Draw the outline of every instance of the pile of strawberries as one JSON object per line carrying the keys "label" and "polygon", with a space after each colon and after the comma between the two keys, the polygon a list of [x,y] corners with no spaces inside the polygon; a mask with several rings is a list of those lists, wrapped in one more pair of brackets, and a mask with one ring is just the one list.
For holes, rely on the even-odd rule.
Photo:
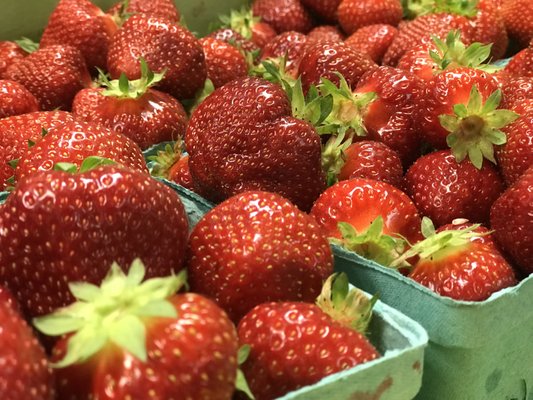
{"label": "pile of strawberries", "polygon": [[[274,399],[330,375],[382,356],[365,336],[375,300],[349,287],[346,276],[334,274],[331,242],[406,275],[444,297],[479,302],[533,274],[533,2],[523,0],[254,0],[250,9],[235,10],[220,19],[210,34],[200,39],[185,26],[172,0],[124,0],[105,12],[87,0],[59,0],[38,44],[26,40],[0,42],[0,191],[11,191],[0,212],[0,399],[52,399]],[[194,228],[178,195],[163,182],[171,180],[217,204]],[[157,145],[162,149],[147,164],[142,151]],[[494,62],[512,56],[508,63]]]}

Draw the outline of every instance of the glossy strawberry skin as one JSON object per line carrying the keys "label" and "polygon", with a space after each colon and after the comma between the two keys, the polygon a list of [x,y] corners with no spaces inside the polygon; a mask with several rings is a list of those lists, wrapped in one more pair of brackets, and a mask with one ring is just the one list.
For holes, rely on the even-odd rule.
{"label": "glossy strawberry skin", "polygon": [[[136,14],[140,13],[152,16],[165,18],[173,22],[178,22],[180,19],[180,13],[175,4],[172,0],[153,0],[149,1],[141,0],[129,0],[128,5],[125,10],[126,14]],[[119,17],[120,10],[124,1],[120,1],[109,9],[107,13],[115,17],[115,18]]]}
{"label": "glossy strawberry skin", "polygon": [[205,56],[205,60],[207,68],[207,77],[213,82],[215,89],[237,78],[247,75],[248,69],[246,60],[240,51],[235,47],[223,41],[208,37],[200,40]]}
{"label": "glossy strawberry skin", "polygon": [[414,47],[404,53],[397,64],[397,68],[413,73],[425,81],[431,81],[439,70],[439,67],[435,61],[430,57],[430,51],[435,51],[436,49],[432,43],[428,43]]}
{"label": "glossy strawberry skin", "polygon": [[457,218],[465,218],[474,223],[488,223],[490,208],[492,204],[499,196],[503,190],[503,183],[494,166],[486,160],[481,170],[474,167],[470,161],[466,159],[459,164],[449,150],[443,150],[426,155],[417,160],[408,171],[405,176],[406,191],[413,200],[422,214],[432,219],[436,226],[448,224]]}
{"label": "glossy strawberry skin", "polygon": [[354,178],[334,184],[324,192],[315,203],[310,214],[315,218],[328,237],[342,238],[337,226],[339,222],[346,222],[350,224],[359,232],[366,230],[375,219],[381,215],[384,221],[383,233],[390,235],[399,233],[413,243],[421,238],[420,231],[421,220],[414,204],[405,193],[388,183],[362,178]]}
{"label": "glossy strawberry skin", "polygon": [[39,111],[39,105],[37,99],[22,85],[14,81],[4,80],[0,80],[0,118],[3,118],[16,115]]}
{"label": "glossy strawberry skin", "polygon": [[291,302],[268,303],[257,306],[245,316],[238,327],[240,341],[251,346],[250,354],[242,368],[252,391],[258,400],[270,400],[282,396],[288,392],[314,383],[326,376],[378,358],[379,354],[372,344],[360,333],[335,322],[314,304]]}
{"label": "glossy strawberry skin", "polygon": [[533,77],[533,46],[522,50],[513,57],[509,63],[505,68],[504,72],[512,76],[521,77]]}
{"label": "glossy strawberry skin", "polygon": [[184,136],[188,117],[181,103],[171,96],[163,92],[153,89],[148,89],[144,95],[137,99],[122,99],[115,97],[102,95],[103,89],[90,88],[81,90],[74,99],[72,110],[73,114],[80,120],[99,124],[107,127],[130,138],[143,149],[164,141],[172,141]]}
{"label": "glossy strawberry skin", "polygon": [[197,191],[189,169],[189,155],[183,155],[170,169],[168,179],[192,191]]}
{"label": "glossy strawberry skin", "polygon": [[18,159],[28,150],[28,141],[36,142],[42,138],[42,129],[48,130],[54,127],[74,120],[73,114],[62,111],[47,111],[45,112],[36,112],[0,119],[0,191],[4,190],[8,186],[7,179],[14,175],[14,170],[7,162]]}
{"label": "glossy strawberry skin", "polygon": [[252,5],[252,11],[255,16],[261,17],[262,20],[270,25],[279,33],[287,31],[294,31],[306,33],[313,27],[313,21],[311,16],[307,10],[302,5],[299,0],[255,0]]}
{"label": "glossy strawberry skin", "polygon": [[502,87],[502,100],[499,108],[504,109],[512,109],[515,105],[519,106],[528,100],[533,100],[533,76],[529,77],[509,77],[504,80]]}
{"label": "glossy strawberry skin", "polygon": [[106,58],[111,37],[114,35],[118,28],[111,16],[107,15],[99,8],[93,4],[88,0],[60,0],[52,13],[43,33],[40,43],[40,47],[42,48],[52,45],[68,45],[77,48],[82,54],[90,69],[94,67],[105,68],[106,64]]}
{"label": "glossy strawberry skin", "polygon": [[[151,178],[147,174],[106,165],[82,174],[73,175],[58,171],[42,172],[18,182],[16,188],[0,211],[0,281],[11,289],[27,315],[32,317],[49,313],[57,308],[71,303],[73,299],[66,283],[76,281],[100,283],[113,261],[125,266],[136,258],[141,258],[147,267],[147,276],[166,276],[181,269],[184,263],[188,228],[187,217],[179,197],[170,189]],[[12,273],[13,268],[17,270],[17,274]]]}
{"label": "glossy strawberry skin", "polygon": [[[83,364],[78,364],[57,370],[58,384],[58,391],[61,398],[73,398],[84,400],[95,398],[106,400],[133,398],[141,399],[156,398],[160,399],[183,398],[191,398],[201,400],[230,400],[235,387],[238,341],[236,329],[223,311],[211,301],[202,296],[192,293],[174,295],[169,300],[177,311],[177,318],[151,318],[144,321],[147,327],[146,340],[148,360],[144,363],[124,351],[110,345]],[[63,338],[54,349],[57,360],[63,354],[67,341]]]}
{"label": "glossy strawberry skin", "polygon": [[502,14],[498,7],[495,0],[480,0],[477,5],[477,11],[476,16],[469,19],[470,26],[473,27],[471,39],[471,42],[479,42],[485,44],[492,43],[491,53],[492,59],[497,60],[501,58],[505,55],[509,43],[509,39]]}
{"label": "glossy strawberry skin", "polygon": [[307,35],[308,43],[312,43],[321,41],[336,42],[340,42],[344,41],[345,37],[344,33],[336,26],[330,25],[323,25],[313,28]]}
{"label": "glossy strawberry skin", "polygon": [[512,38],[518,41],[519,45],[523,47],[527,46],[533,38],[533,10],[529,0],[504,0],[502,6],[501,12],[505,23],[506,28]]}
{"label": "glossy strawberry skin", "polygon": [[224,28],[217,30],[208,35],[208,37],[223,41],[232,45],[247,52],[251,52],[251,53],[260,51],[261,48],[252,41],[245,39],[242,35],[235,31],[229,28]]}
{"label": "glossy strawberry skin", "polygon": [[113,79],[118,79],[123,72],[130,80],[139,79],[141,75],[139,57],[144,58],[152,71],[161,72],[166,69],[165,77],[158,86],[159,89],[170,94],[180,100],[193,98],[197,91],[203,87],[207,74],[204,55],[201,44],[188,30],[164,18],[147,16],[142,14],[136,14],[128,19],[114,36],[110,45],[107,60],[107,67]]}
{"label": "glossy strawberry skin", "polygon": [[274,39],[264,46],[261,52],[260,59],[265,60],[273,58],[285,57],[286,63],[286,71],[295,76],[296,76],[300,61],[303,54],[309,41],[307,36],[301,33],[293,31],[290,31],[277,35]]}
{"label": "glossy strawberry skin", "polygon": [[398,33],[398,30],[394,26],[386,24],[373,24],[361,28],[356,31],[345,40],[345,44],[368,55],[376,63],[381,64],[383,58],[387,50]]}
{"label": "glossy strawberry skin", "polygon": [[46,135],[22,155],[15,171],[15,179],[19,181],[39,171],[51,171],[56,163],[65,162],[80,166],[84,159],[91,156],[98,156],[110,159],[125,167],[131,168],[143,173],[147,171],[146,165],[140,148],[130,139],[125,136],[97,124],[76,121],[63,124],[50,129]]}
{"label": "glossy strawberry skin", "polygon": [[252,34],[251,41],[255,44],[260,48],[262,48],[274,38],[278,34],[268,23],[264,22],[256,22],[252,27]]}
{"label": "glossy strawberry skin", "polygon": [[399,0],[342,0],[337,10],[339,22],[343,30],[350,35],[359,29],[365,26],[377,24],[386,24],[396,26],[402,18],[403,13],[402,6]]}
{"label": "glossy strawberry skin", "polygon": [[290,200],[303,210],[309,210],[312,204],[325,187],[325,178],[321,166],[321,142],[319,136],[310,124],[292,117],[291,110],[286,94],[280,86],[257,78],[240,78],[216,90],[196,109],[191,118],[186,133],[186,148],[190,157],[189,162],[190,170],[194,180],[210,200],[218,202],[239,193],[250,190],[262,190],[278,193]]}
{"label": "glossy strawberry skin", "polygon": [[10,65],[23,58],[28,54],[14,42],[10,41],[0,41],[0,79],[4,79],[5,72]]}
{"label": "glossy strawberry skin", "polygon": [[237,322],[256,305],[270,301],[313,301],[320,293],[322,284],[333,271],[333,260],[328,241],[314,220],[281,196],[272,193],[253,191],[234,196],[213,209],[195,226],[189,241],[189,259],[188,264],[189,280],[192,290],[212,298]]}
{"label": "glossy strawberry skin", "polygon": [[3,367],[0,373],[0,394],[3,399],[23,400],[55,400],[54,378],[44,350],[32,331],[20,313],[15,300],[9,291],[4,287],[0,287],[0,357]]}
{"label": "glossy strawberry skin", "polygon": [[41,110],[49,111],[60,108],[66,111],[70,110],[72,101],[76,93],[85,87],[90,87],[91,79],[82,55],[75,47],[55,45],[46,47],[38,50],[10,66],[5,73],[5,78],[19,82],[23,85],[37,98]]}
{"label": "glossy strawberry skin", "polygon": [[527,171],[509,188],[496,200],[491,209],[490,219],[495,238],[500,245],[512,258],[515,263],[527,274],[533,273],[533,240],[532,236],[533,230],[533,209],[532,211],[533,199],[532,191],[533,185],[533,167],[529,167]]}
{"label": "glossy strawberry skin", "polygon": [[338,7],[342,0],[301,0],[301,3],[315,14],[321,18],[329,23],[337,23],[337,11]]}

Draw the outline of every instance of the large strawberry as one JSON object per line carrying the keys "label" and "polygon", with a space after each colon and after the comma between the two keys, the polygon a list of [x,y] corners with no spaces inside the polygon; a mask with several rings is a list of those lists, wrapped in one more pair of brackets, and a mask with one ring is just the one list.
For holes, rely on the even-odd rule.
{"label": "large strawberry", "polygon": [[151,17],[144,14],[136,14],[128,19],[115,35],[110,44],[107,61],[107,66],[112,78],[118,79],[123,72],[130,80],[139,79],[141,75],[141,70],[138,59],[144,58],[152,71],[160,73],[165,70],[165,77],[157,86],[162,90],[181,100],[193,98],[197,91],[203,87],[207,74],[204,53],[201,45],[191,32],[179,25],[161,17]]}
{"label": "large strawberry", "polygon": [[237,78],[246,76],[248,72],[248,65],[245,57],[238,48],[221,40],[209,37],[200,40],[205,56],[205,60],[207,68],[207,76],[212,82],[215,88],[217,88]]}
{"label": "large strawberry", "polygon": [[525,47],[533,38],[533,6],[530,0],[503,0],[501,11],[505,24],[505,25],[510,37],[516,40],[521,46]]}
{"label": "large strawberry", "polygon": [[356,31],[345,40],[345,44],[361,52],[365,53],[376,63],[381,64],[383,58],[387,50],[398,33],[398,30],[394,26],[386,24],[376,24],[363,27]]}
{"label": "large strawberry", "polygon": [[11,65],[4,74],[6,79],[17,81],[26,87],[38,100],[41,110],[52,110],[60,108],[64,110],[70,110],[72,101],[77,92],[91,84],[91,78],[82,55],[76,48],[69,46],[56,45],[42,48]]}
{"label": "large strawberry", "polygon": [[114,20],[118,22],[120,25],[124,23],[126,19],[132,15],[140,13],[152,16],[166,18],[173,22],[178,22],[180,19],[180,13],[175,4],[172,0],[152,0],[148,1],[144,0],[121,0],[108,10],[108,14],[112,15]]}
{"label": "large strawberry", "polygon": [[0,79],[4,79],[5,72],[10,65],[23,58],[27,55],[27,52],[22,49],[17,43],[10,41],[0,41]]}
{"label": "large strawberry", "polygon": [[399,23],[402,18],[402,5],[400,0],[342,0],[337,10],[338,18],[340,25],[345,32],[350,35],[359,29],[368,25],[381,24],[387,24],[395,26]]}
{"label": "large strawberry", "polygon": [[287,31],[294,31],[306,33],[313,27],[313,20],[310,14],[303,6],[299,0],[254,0],[252,7],[252,11],[254,15],[260,17],[265,22],[269,24],[279,33]]}
{"label": "large strawberry", "polygon": [[349,291],[347,277],[340,275],[328,279],[321,294],[317,299],[316,305],[302,302],[282,302],[261,304],[248,313],[238,326],[239,338],[241,342],[250,346],[250,353],[242,368],[252,391],[258,400],[271,400],[304,386],[310,385],[331,374],[348,369],[380,357],[378,352],[365,336],[365,331],[370,321],[374,300],[367,299],[366,295],[356,289]]}
{"label": "large strawberry", "polygon": [[0,80],[0,118],[23,114],[38,111],[39,109],[39,105],[37,99],[22,85],[20,83],[8,80]]}
{"label": "large strawberry", "polygon": [[81,52],[90,68],[94,67],[105,68],[107,53],[111,37],[114,35],[118,28],[112,17],[106,14],[99,8],[88,0],[60,0],[52,13],[43,33],[40,43],[40,47],[42,48],[52,45],[68,45],[77,48]]}
{"label": "large strawberry", "polygon": [[322,233],[315,221],[281,196],[271,193],[254,191],[237,195],[220,204],[203,217],[193,230],[189,242],[189,255],[188,270],[192,290],[213,298],[237,323],[253,306],[270,301],[313,301],[320,292],[323,282],[333,271],[333,261],[327,238]]}
{"label": "large strawberry", "polygon": [[196,293],[176,294],[184,282],[184,274],[143,281],[146,269],[139,258],[132,263],[127,276],[115,262],[100,287],[88,283],[72,282],[70,288],[77,301],[51,315],[36,319],[33,323],[44,333],[55,336],[66,334],[55,346],[54,351],[58,394],[60,399],[165,399],[230,400],[234,391],[237,372],[237,356],[238,342],[235,328],[224,312],[212,302]]}
{"label": "large strawberry", "polygon": [[0,360],[2,360],[2,368],[0,372],[0,398],[8,400],[51,400],[55,399],[54,381],[52,372],[44,350],[20,313],[15,300],[6,288],[0,286]]}
{"label": "large strawberry", "polygon": [[75,174],[58,171],[41,172],[19,182],[0,211],[0,281],[8,286],[17,297],[26,313],[31,316],[48,313],[71,302],[72,297],[68,290],[68,282],[79,280],[98,283],[102,280],[113,260],[126,265],[138,256],[146,263],[148,277],[165,276],[184,267],[188,225],[183,206],[178,196],[172,190],[143,173],[113,166],[101,166],[88,171],[90,158],[81,167],[82,172]]}

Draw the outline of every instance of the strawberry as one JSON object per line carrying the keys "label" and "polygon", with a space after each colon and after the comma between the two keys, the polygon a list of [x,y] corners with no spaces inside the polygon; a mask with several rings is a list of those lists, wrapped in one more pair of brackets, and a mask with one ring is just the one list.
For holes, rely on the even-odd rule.
{"label": "strawberry", "polygon": [[26,87],[37,99],[41,110],[52,110],[60,108],[70,110],[72,100],[77,92],[91,84],[91,79],[82,55],[75,47],[55,45],[42,48],[13,64],[8,68],[4,75],[6,79],[17,81]]}
{"label": "strawberry", "polygon": [[365,26],[357,30],[344,41],[346,45],[366,54],[376,63],[380,64],[388,48],[396,36],[399,31],[394,26],[385,24],[375,24],[371,25]]}
{"label": "strawberry", "polygon": [[528,100],[533,100],[533,76],[529,77],[511,77],[505,80],[504,84],[502,86],[502,101],[499,107],[506,109],[511,109],[515,106],[518,106]]}
{"label": "strawberry", "polygon": [[230,28],[222,28],[215,31],[208,35],[209,37],[229,43],[245,52],[253,54],[258,52],[262,49],[252,41],[243,37],[243,36],[234,30]]}
{"label": "strawberry", "polygon": [[141,70],[138,60],[144,58],[151,70],[160,73],[166,70],[164,79],[157,86],[162,90],[181,100],[193,98],[197,91],[202,88],[207,76],[204,53],[198,40],[186,29],[161,17],[152,17],[142,14],[136,14],[128,19],[115,35],[110,44],[107,61],[108,69],[113,79],[118,79],[123,72],[130,80],[139,79],[141,75]]}
{"label": "strawberry", "polygon": [[10,41],[0,41],[0,79],[4,79],[5,72],[10,65],[14,63],[18,60],[22,59],[28,54],[21,47],[14,42]]}
{"label": "strawberry", "polygon": [[37,99],[22,85],[16,82],[8,80],[0,80],[0,118],[23,114],[38,111],[39,109],[39,105]]}
{"label": "strawberry", "polygon": [[352,368],[380,357],[379,353],[364,335],[371,317],[371,310],[375,300],[370,300],[361,292],[355,289],[349,292],[347,278],[328,279],[321,295],[317,300],[317,305],[300,302],[282,302],[261,304],[248,313],[238,326],[239,339],[250,346],[250,353],[242,368],[252,391],[258,400],[270,400],[282,396],[288,392],[314,383],[331,374]]}
{"label": "strawberry", "polygon": [[107,11],[119,25],[122,25],[129,16],[140,13],[156,17],[166,18],[172,22],[176,22],[180,21],[180,13],[175,4],[172,0],[152,0],[148,1],[144,0],[122,0],[117,3]]}
{"label": "strawberry", "polygon": [[188,233],[187,217],[179,197],[170,189],[142,172],[107,165],[101,166],[104,161],[90,158],[83,163],[78,174],[56,171],[41,172],[20,181],[0,211],[0,281],[13,291],[27,315],[34,316],[48,313],[71,302],[72,297],[68,290],[68,282],[82,279],[92,283],[99,283],[104,277],[112,260],[127,264],[137,257],[142,258],[147,266],[149,276],[165,276],[183,267]]}
{"label": "strawberry", "polygon": [[533,180],[533,166],[530,166],[520,178],[497,199],[492,206],[490,213],[490,220],[492,229],[494,229],[494,235],[498,243],[512,258],[515,263],[527,274],[533,273],[533,249],[532,245],[533,241],[532,235],[533,231],[533,200],[532,196]]}
{"label": "strawberry", "polygon": [[60,339],[54,349],[54,356],[57,378],[59,399],[110,399],[114,398],[127,399],[167,399],[230,400],[234,391],[237,371],[237,358],[238,340],[235,328],[222,310],[206,298],[193,293],[175,294],[184,282],[184,274],[143,281],[146,269],[138,258],[132,263],[127,276],[115,262],[101,286],[79,282],[71,283],[70,288],[77,301],[51,315],[33,320],[36,328],[49,335],[68,334]]}
{"label": "strawberry", "polygon": [[445,230],[437,233],[430,220],[425,217],[422,227],[422,231],[426,239],[416,244],[398,259],[398,263],[414,256],[419,257],[409,275],[410,278],[442,296],[464,301],[483,301],[501,289],[515,285],[517,282],[512,268],[493,245],[485,245],[472,239],[480,234],[475,231],[477,225],[461,230]]}
{"label": "strawberry", "polygon": [[345,37],[338,27],[331,25],[323,25],[313,28],[307,35],[308,43],[312,43],[320,41],[339,42],[343,42]]}
{"label": "strawberry", "polygon": [[163,74],[154,74],[148,67],[145,62],[141,59],[141,78],[130,82],[124,75],[118,80],[109,81],[102,73],[101,80],[106,88],[90,88],[81,90],[73,100],[73,113],[78,119],[103,125],[130,138],[143,149],[164,141],[176,140],[184,135],[187,122],[187,115],[182,105],[176,99],[165,93],[151,88],[163,79]]}
{"label": "strawberry", "polygon": [[262,21],[261,17],[254,16],[250,8],[244,7],[239,10],[232,10],[229,16],[221,16],[220,19],[224,28],[229,28],[240,34],[244,38],[254,43],[258,48],[262,48],[274,38],[278,33],[267,23]]}
{"label": "strawberry", "polygon": [[114,35],[118,28],[112,18],[88,0],[60,0],[51,15],[43,33],[40,43],[41,48],[56,45],[65,45],[77,48],[82,54],[89,68],[97,67],[104,68],[106,64],[106,60],[109,44],[112,36]]}
{"label": "strawberry", "polygon": [[492,204],[499,196],[503,190],[503,184],[496,169],[489,163],[484,163],[480,170],[467,159],[458,163],[450,150],[442,150],[421,157],[411,166],[405,176],[406,190],[422,214],[432,219],[438,227],[447,224],[458,218],[465,218],[476,223],[488,223],[490,208]]}
{"label": "strawberry", "polygon": [[199,191],[194,182],[190,173],[189,166],[189,158],[188,154],[184,154],[184,142],[180,139],[172,146],[168,143],[163,150],[158,151],[156,155],[149,157],[149,160],[154,162],[150,173],[154,176],[163,178],[176,183],[189,190],[197,192]]}
{"label": "strawberry", "polygon": [[521,77],[533,77],[533,45],[527,48],[522,50],[513,57],[507,65],[504,70],[504,72],[512,76]]}
{"label": "strawberry", "polygon": [[248,72],[248,67],[246,59],[238,49],[230,44],[213,38],[208,37],[200,40],[205,56],[205,60],[207,68],[207,76],[213,83],[215,88],[219,87],[239,77],[246,76]]}
{"label": "strawberry", "polygon": [[533,38],[533,6],[529,0],[503,0],[501,11],[505,24],[506,29],[512,39],[516,40],[520,46],[525,47]]}
{"label": "strawberry", "polygon": [[301,0],[301,3],[315,14],[321,18],[329,23],[337,23],[337,11],[338,7],[342,0]]}
{"label": "strawberry", "polygon": [[270,25],[279,33],[287,31],[294,31],[306,33],[312,29],[313,25],[313,20],[308,11],[304,8],[299,0],[254,0],[252,7],[253,15],[257,16]]}
{"label": "strawberry", "polygon": [[323,282],[333,271],[332,254],[327,240],[316,223],[311,217],[299,210],[289,201],[274,193],[251,191],[234,196],[220,204],[203,217],[193,229],[189,242],[188,273],[192,290],[212,298],[227,312],[233,321],[237,322],[256,305],[270,301],[313,301],[319,293]]}
{"label": "strawberry", "polygon": [[6,288],[0,286],[0,357],[3,367],[0,373],[0,393],[3,399],[51,400],[55,399],[54,380],[45,352],[35,336],[32,330],[20,314],[15,300]]}
{"label": "strawberry", "polygon": [[208,199],[218,202],[239,193],[250,190],[261,190],[275,192],[285,196],[303,210],[309,210],[313,202],[325,187],[325,178],[321,169],[321,141],[312,125],[292,116],[291,106],[286,94],[279,85],[256,78],[240,78],[214,91],[204,102],[200,104],[191,117],[185,137],[186,148],[190,156],[189,163],[191,173],[193,178]]}
{"label": "strawberry", "polygon": [[277,58],[284,57],[286,70],[291,75],[296,76],[301,58],[305,50],[308,43],[308,37],[300,32],[288,31],[276,36],[275,38],[265,45],[261,52],[260,58],[263,60],[273,59]]}
{"label": "strawberry", "polygon": [[53,111],[51,112],[36,112],[0,119],[0,191],[4,190],[9,186],[8,179],[14,174],[14,170],[8,163],[18,159],[28,150],[28,142],[33,143],[41,139],[43,130],[48,130],[68,122],[74,121],[74,117],[69,113],[61,111]]}
{"label": "strawberry", "polygon": [[342,0],[337,11],[339,22],[344,32],[350,35],[365,26],[377,24],[386,24],[396,26],[402,18],[403,12],[400,0]]}

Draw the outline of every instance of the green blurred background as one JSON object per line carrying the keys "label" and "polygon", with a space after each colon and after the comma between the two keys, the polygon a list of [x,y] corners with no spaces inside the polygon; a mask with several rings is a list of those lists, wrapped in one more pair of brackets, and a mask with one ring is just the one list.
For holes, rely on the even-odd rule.
{"label": "green blurred background", "polygon": [[[18,39],[22,36],[27,36],[34,40],[39,38],[50,14],[59,0],[0,0],[0,40],[11,40]],[[175,2],[185,18],[190,29],[201,34],[205,33],[210,22],[216,20],[218,15],[225,13],[232,8],[234,8],[246,3],[246,0],[176,0]],[[93,0],[93,3],[99,6],[106,11],[109,7],[117,2],[113,0]]]}

